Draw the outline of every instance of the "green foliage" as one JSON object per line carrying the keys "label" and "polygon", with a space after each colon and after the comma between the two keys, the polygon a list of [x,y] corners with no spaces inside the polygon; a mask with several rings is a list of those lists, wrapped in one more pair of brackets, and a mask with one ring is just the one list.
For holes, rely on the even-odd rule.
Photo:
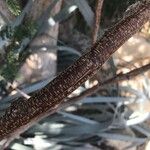
{"label": "green foliage", "polygon": [[10,51],[7,55],[7,59],[9,64],[11,64],[15,62],[17,59],[18,61],[19,55],[19,53],[15,53],[12,51]]}
{"label": "green foliage", "polygon": [[16,16],[20,15],[21,11],[21,7],[19,1],[20,0],[6,0],[7,6],[8,4],[8,10],[9,8],[10,12]]}
{"label": "green foliage", "polygon": [[19,55],[18,53],[13,53],[15,52],[11,51],[7,53],[6,58],[6,63],[1,69],[1,75],[7,80],[12,81],[16,75],[16,74],[18,70],[19,65],[18,61]]}
{"label": "green foliage", "polygon": [[28,53],[27,51],[21,51],[22,46],[23,44],[23,40],[27,39],[31,39],[35,34],[37,31],[37,25],[32,21],[25,21],[24,24],[21,25],[16,27],[13,29],[9,26],[6,26],[5,28],[0,34],[3,40],[4,40],[7,38],[11,40],[11,44],[6,48],[5,61],[5,65],[0,69],[1,73],[1,74],[6,80],[11,81],[13,80],[16,75],[19,68],[19,64],[23,63],[22,62],[22,60],[24,60]]}
{"label": "green foliage", "polygon": [[8,80],[9,78],[9,81],[12,81],[15,77],[18,70],[18,68],[17,70],[18,66],[17,63],[8,63],[7,65],[3,67],[1,75],[4,77],[6,77],[4,78]]}
{"label": "green foliage", "polygon": [[24,38],[27,37],[31,38],[30,37],[34,36],[37,30],[37,26],[36,23],[30,20],[29,21],[25,21],[23,25],[22,23],[21,25],[14,28],[13,28],[10,26],[6,26],[3,28],[4,29],[0,31],[0,36],[4,41],[7,37],[7,39],[14,39],[18,41],[20,41]]}
{"label": "green foliage", "polygon": [[4,29],[0,31],[0,36],[4,41],[7,37],[9,39],[13,37],[14,32],[14,28],[13,30],[11,26],[6,26],[3,28]]}
{"label": "green foliage", "polygon": [[37,31],[37,27],[35,23],[32,21],[27,21],[22,25],[20,26],[15,28],[14,37],[16,40],[16,41],[20,42],[22,39],[28,37],[26,38],[30,38],[35,35],[36,31]]}

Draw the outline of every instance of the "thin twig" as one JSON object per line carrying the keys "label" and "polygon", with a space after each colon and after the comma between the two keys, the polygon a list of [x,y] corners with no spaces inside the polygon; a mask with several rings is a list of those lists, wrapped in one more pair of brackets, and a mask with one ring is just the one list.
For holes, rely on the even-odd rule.
{"label": "thin twig", "polygon": [[143,26],[150,18],[150,2],[144,0],[139,3],[139,5],[132,9],[132,13],[124,18],[117,24],[112,28],[106,31],[102,38],[95,43],[89,50],[89,51],[82,56],[71,66],[65,70],[61,73],[45,87],[39,91],[36,92],[32,97],[27,100],[23,99],[22,98],[18,100],[13,102],[9,108],[7,108],[5,113],[0,119],[0,140],[10,137],[15,137],[19,134],[27,129],[38,121],[52,113],[56,112],[60,105],[68,95],[69,95],[77,88],[81,85],[88,79],[95,74],[110,57],[112,54]]}
{"label": "thin twig", "polygon": [[143,66],[139,68],[133,70],[127,73],[123,74],[119,74],[109,79],[107,79],[107,80],[97,84],[94,86],[86,90],[79,95],[68,100],[64,103],[62,107],[63,107],[63,108],[68,106],[74,103],[75,102],[80,100],[86,97],[91,95],[92,94],[96,93],[101,87],[106,85],[119,82],[131,79],[145,72],[150,70],[150,63],[148,64]]}
{"label": "thin twig", "polygon": [[4,82],[5,80],[5,82],[8,86],[9,87],[11,88],[11,91],[14,90],[19,94],[25,98],[28,99],[30,98],[30,96],[21,90],[16,87],[11,83],[7,81],[6,80],[5,78],[1,76],[1,78]]}
{"label": "thin twig", "polygon": [[[21,90],[17,88],[12,88],[15,90],[21,95],[25,98],[28,99],[30,98],[30,96]],[[13,87],[12,85],[11,87]]]}
{"label": "thin twig", "polygon": [[116,76],[111,78],[106,81],[105,81],[101,84],[102,86],[105,85],[114,83],[126,80],[128,80],[138,75],[150,70],[150,63],[148,64],[143,66],[139,68],[133,70],[127,73],[123,74],[121,73],[117,75]]}
{"label": "thin twig", "polygon": [[96,7],[95,16],[95,20],[93,30],[93,36],[92,41],[93,39],[93,45],[96,41],[98,36],[98,33],[100,25],[101,16],[103,3],[104,0],[97,0]]}
{"label": "thin twig", "polygon": [[[92,35],[92,44],[93,44],[97,41],[99,29],[100,27],[101,14],[102,10],[103,0],[97,0],[96,3],[95,14],[94,23]],[[95,75],[96,77],[97,79],[97,75]]]}

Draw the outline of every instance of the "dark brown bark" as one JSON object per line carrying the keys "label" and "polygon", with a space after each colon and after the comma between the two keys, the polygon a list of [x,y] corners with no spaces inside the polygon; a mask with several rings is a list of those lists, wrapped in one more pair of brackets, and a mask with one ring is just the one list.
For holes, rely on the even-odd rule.
{"label": "dark brown bark", "polygon": [[126,17],[115,26],[107,31],[102,38],[98,41],[90,48],[88,52],[81,57],[71,66],[61,73],[45,87],[41,90],[33,95],[30,99],[26,100],[22,99],[14,102],[6,111],[5,115],[0,118],[0,139],[6,138],[10,136],[15,136],[26,129],[31,125],[51,113],[55,111],[67,96],[72,93],[72,92],[89,78],[96,73],[96,72],[121,45],[141,28],[150,18],[150,2],[141,2],[138,7],[134,8],[132,13]]}

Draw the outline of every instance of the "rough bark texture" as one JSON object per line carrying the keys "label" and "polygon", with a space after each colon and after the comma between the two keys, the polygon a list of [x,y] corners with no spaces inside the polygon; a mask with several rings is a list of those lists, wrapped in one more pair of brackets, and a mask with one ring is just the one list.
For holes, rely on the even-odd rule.
{"label": "rough bark texture", "polygon": [[78,87],[95,73],[104,63],[121,45],[141,28],[143,24],[147,22],[150,18],[150,2],[141,2],[138,7],[132,9],[133,12],[128,15],[120,22],[115,26],[107,31],[101,39],[89,49],[89,51],[80,58],[71,66],[61,73],[45,87],[41,90],[33,95],[30,99],[26,100],[22,99],[14,102],[6,111],[5,115],[0,118],[0,139],[5,138],[13,134],[18,130],[22,131],[21,128],[25,127],[27,128],[29,124],[34,123],[35,120],[38,121],[49,113],[57,109],[59,105],[63,100],[65,98]]}

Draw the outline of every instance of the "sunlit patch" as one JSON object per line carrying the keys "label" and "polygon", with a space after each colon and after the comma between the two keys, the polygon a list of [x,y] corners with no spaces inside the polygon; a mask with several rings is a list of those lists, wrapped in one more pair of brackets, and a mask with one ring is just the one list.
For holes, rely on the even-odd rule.
{"label": "sunlit patch", "polygon": [[140,43],[140,39],[135,37],[134,35],[133,37],[131,37],[128,41],[128,43],[130,46]]}
{"label": "sunlit patch", "polygon": [[50,26],[53,26],[57,23],[55,21],[51,16],[48,20],[48,22]]}
{"label": "sunlit patch", "polygon": [[133,60],[133,56],[132,55],[128,56],[130,55],[126,56],[123,57],[125,61],[129,61],[128,62]]}
{"label": "sunlit patch", "polygon": [[76,5],[72,5],[68,10],[69,13],[71,13],[76,10],[74,9],[77,9],[77,6]]}
{"label": "sunlit patch", "polygon": [[15,45],[19,45],[19,42],[18,41],[14,42],[17,44]]}
{"label": "sunlit patch", "polygon": [[51,133],[53,133],[57,134],[61,133],[62,130],[65,126],[65,124],[59,123],[54,123],[48,124],[50,123],[45,123],[41,126],[44,128],[45,128],[45,130]]}
{"label": "sunlit patch", "polygon": [[51,141],[52,142],[47,141],[44,139],[42,139],[44,138],[40,136],[36,136],[33,138],[29,138],[24,141],[24,144],[33,145],[35,149],[37,149],[38,150],[47,148],[55,146],[56,143]]}
{"label": "sunlit patch", "polygon": [[130,119],[126,121],[126,125],[129,126],[138,124],[143,122],[149,118],[150,117],[150,113],[149,112],[145,113],[135,112],[130,116]]}
{"label": "sunlit patch", "polygon": [[43,51],[47,51],[47,48],[46,47],[42,47],[41,50]]}
{"label": "sunlit patch", "polygon": [[30,55],[30,56],[26,61],[29,67],[33,69],[40,69],[42,66],[42,61],[40,57],[36,54],[34,54]]}
{"label": "sunlit patch", "polygon": [[68,107],[64,110],[69,111],[73,111],[77,110],[77,107],[73,106],[69,106],[71,107]]}
{"label": "sunlit patch", "polygon": [[149,141],[146,146],[145,149],[146,150],[150,150],[150,141]]}
{"label": "sunlit patch", "polygon": [[15,90],[11,92],[10,95],[14,95],[17,94],[17,90],[16,92]]}
{"label": "sunlit patch", "polygon": [[57,60],[57,58],[56,54],[52,53],[48,53],[49,58],[53,60]]}
{"label": "sunlit patch", "polygon": [[65,125],[60,123],[56,124],[53,124],[49,125],[51,129],[63,128]]}
{"label": "sunlit patch", "polygon": [[3,25],[0,25],[0,31],[2,29]]}
{"label": "sunlit patch", "polygon": [[124,73],[127,73],[131,70],[129,68],[125,68],[121,71]]}
{"label": "sunlit patch", "polygon": [[144,46],[146,45],[140,45],[138,51],[143,53],[147,51],[146,47]]}

